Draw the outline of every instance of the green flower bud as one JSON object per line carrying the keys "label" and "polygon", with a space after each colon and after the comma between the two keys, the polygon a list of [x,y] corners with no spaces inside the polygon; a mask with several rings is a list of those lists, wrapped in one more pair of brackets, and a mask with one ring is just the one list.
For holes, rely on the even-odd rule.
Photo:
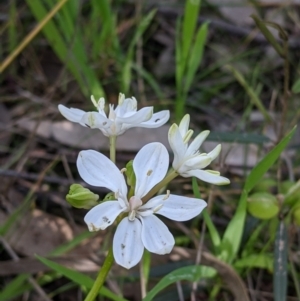
{"label": "green flower bud", "polygon": [[285,205],[294,206],[296,202],[300,200],[300,181],[299,181],[296,183],[295,183],[288,181],[284,181],[287,182],[286,186],[288,187],[286,193],[285,192],[284,203]]}
{"label": "green flower bud", "polygon": [[103,202],[111,200],[116,200],[115,193],[114,192],[110,192],[104,197]]}
{"label": "green flower bud", "polygon": [[132,187],[134,187],[136,183],[136,179],[135,174],[133,168],[133,160],[129,161],[126,165],[126,169],[125,173],[127,178],[127,184]]}
{"label": "green flower bud", "polygon": [[278,214],[279,210],[279,206],[278,201],[272,194],[265,192],[259,192],[252,194],[248,199],[248,201],[247,208],[250,214],[255,217],[261,219],[266,219],[264,220],[270,219],[274,217]]}
{"label": "green flower bud", "polygon": [[90,209],[98,204],[97,200],[99,199],[99,195],[95,194],[88,189],[79,184],[72,184],[70,187],[69,193],[66,195],[66,199],[73,207],[78,208]]}
{"label": "green flower bud", "polygon": [[297,206],[293,212],[293,217],[294,223],[298,226],[300,226],[300,206],[298,206],[298,208]]}
{"label": "green flower bud", "polygon": [[280,188],[280,193],[284,194],[284,195],[288,193],[289,189],[296,183],[289,180],[285,180],[287,181],[284,181],[279,184]]}
{"label": "green flower bud", "polygon": [[263,178],[258,184],[257,183],[253,189],[254,192],[272,192],[276,187],[277,183],[275,179],[269,178]]}

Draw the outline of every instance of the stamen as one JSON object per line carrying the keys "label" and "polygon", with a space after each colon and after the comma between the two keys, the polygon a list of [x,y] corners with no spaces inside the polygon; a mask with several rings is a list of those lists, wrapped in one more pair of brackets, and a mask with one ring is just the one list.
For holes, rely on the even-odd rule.
{"label": "stamen", "polygon": [[128,170],[125,168],[123,168],[119,171],[123,174]]}
{"label": "stamen", "polygon": [[153,213],[155,213],[159,211],[163,206],[163,204],[161,204],[159,205],[153,209]]}
{"label": "stamen", "polygon": [[94,96],[92,94],[91,96],[91,100],[93,104],[97,109],[98,107],[98,105],[96,101]]}
{"label": "stamen", "polygon": [[167,192],[164,198],[163,199],[163,200],[167,200],[169,198],[170,194],[170,190],[167,190]]}

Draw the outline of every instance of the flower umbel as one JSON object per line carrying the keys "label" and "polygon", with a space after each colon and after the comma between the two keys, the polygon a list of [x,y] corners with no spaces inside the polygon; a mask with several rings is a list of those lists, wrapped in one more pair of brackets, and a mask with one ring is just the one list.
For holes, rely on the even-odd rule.
{"label": "flower umbel", "polygon": [[179,125],[175,124],[172,125],[169,130],[168,137],[169,143],[174,153],[174,158],[172,166],[177,173],[184,177],[195,177],[206,182],[219,185],[224,185],[230,183],[229,179],[221,176],[219,172],[211,170],[202,170],[206,167],[218,156],[221,150],[221,145],[216,146],[209,154],[199,152],[199,149],[203,142],[209,134],[208,130],[201,132],[188,146],[188,143],[193,133],[193,131],[189,127],[190,117],[188,114],[184,116]]}
{"label": "flower umbel", "polygon": [[144,204],[142,198],[158,183],[163,180],[168,170],[169,156],[165,147],[160,143],[150,143],[142,148],[133,160],[133,168],[136,178],[136,182],[134,195],[127,197],[127,186],[123,175],[113,162],[103,155],[93,150],[81,151],[78,157],[77,165],[80,176],[90,185],[105,187],[113,191],[115,196],[115,200],[105,202],[98,205],[93,208],[86,214],[85,219],[90,231],[102,230],[111,225],[120,214],[124,216],[117,228],[113,241],[113,251],[116,262],[120,265],[126,268],[131,268],[139,262],[142,256],[144,248],[151,252],[159,254],[168,254],[172,249],[175,242],[172,235],[166,226],[155,214],[159,214],[176,221],[186,221],[198,215],[206,206],[206,202],[199,199],[173,195],[168,192],[167,194],[154,197]]}
{"label": "flower umbel", "polygon": [[168,110],[163,111],[153,114],[153,107],[145,107],[137,111],[137,102],[134,97],[125,99],[124,94],[120,93],[118,104],[115,109],[113,104],[109,104],[109,111],[108,116],[105,112],[105,101],[103,97],[96,101],[93,95],[91,98],[92,102],[99,112],[86,112],[82,110],[73,108],[68,108],[62,105],[57,106],[59,110],[64,117],[70,121],[78,123],[85,127],[96,128],[100,129],[105,136],[117,136],[123,134],[128,129],[134,127],[157,128],[164,124],[168,121],[170,114]]}

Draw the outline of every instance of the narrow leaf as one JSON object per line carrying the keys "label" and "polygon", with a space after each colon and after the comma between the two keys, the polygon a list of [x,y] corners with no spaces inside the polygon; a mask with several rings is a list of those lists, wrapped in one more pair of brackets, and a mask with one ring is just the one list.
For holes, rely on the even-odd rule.
{"label": "narrow leaf", "polygon": [[201,1],[199,0],[186,0],[185,10],[183,19],[182,32],[181,42],[182,46],[182,55],[184,62],[185,66],[187,64],[189,53],[194,35],[196,26],[197,24],[197,20],[201,3]]}
{"label": "narrow leaf", "polygon": [[282,56],[284,55],[283,49],[282,48],[276,40],[272,33],[269,30],[266,26],[264,22],[265,21],[263,21],[255,15],[251,15],[251,16],[254,20],[257,26],[268,41],[274,48],[279,55]]}
{"label": "narrow leaf", "polygon": [[191,281],[189,282],[197,281],[201,276],[202,271],[201,271],[203,267],[199,266],[190,266],[186,267],[180,268],[170,273],[161,279],[157,285],[151,290],[143,300],[144,301],[149,301],[153,299],[158,293],[166,287],[175,282],[184,280]]}
{"label": "narrow leaf", "polygon": [[243,87],[253,103],[259,110],[263,115],[267,121],[270,121],[271,119],[261,100],[259,98],[255,91],[250,86],[246,81],[243,75],[236,69],[233,66],[227,65],[224,67],[229,70],[240,84]]}
{"label": "narrow leaf", "polygon": [[[90,289],[93,285],[94,281],[89,277],[81,273],[67,268],[59,264],[47,259],[37,255],[35,256],[44,264],[59,273],[60,273],[67,278],[80,285],[84,286]],[[116,301],[129,301],[117,295],[116,295],[108,289],[104,287],[102,287],[99,292],[99,294],[109,298]]]}
{"label": "narrow leaf", "polygon": [[195,41],[191,49],[187,66],[185,83],[184,84],[184,88],[186,94],[189,90],[191,86],[195,76],[197,70],[202,60],[204,48],[205,46],[208,28],[208,23],[204,23],[200,28],[197,33]]}

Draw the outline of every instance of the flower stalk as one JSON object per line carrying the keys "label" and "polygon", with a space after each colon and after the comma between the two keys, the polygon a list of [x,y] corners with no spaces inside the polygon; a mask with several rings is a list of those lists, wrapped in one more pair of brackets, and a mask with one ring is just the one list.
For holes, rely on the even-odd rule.
{"label": "flower stalk", "polygon": [[83,300],[86,301],[94,301],[103,285],[110,270],[113,264],[114,260],[113,251],[111,246],[110,248],[103,264],[102,268],[101,268],[95,281],[92,288],[85,299]]}

